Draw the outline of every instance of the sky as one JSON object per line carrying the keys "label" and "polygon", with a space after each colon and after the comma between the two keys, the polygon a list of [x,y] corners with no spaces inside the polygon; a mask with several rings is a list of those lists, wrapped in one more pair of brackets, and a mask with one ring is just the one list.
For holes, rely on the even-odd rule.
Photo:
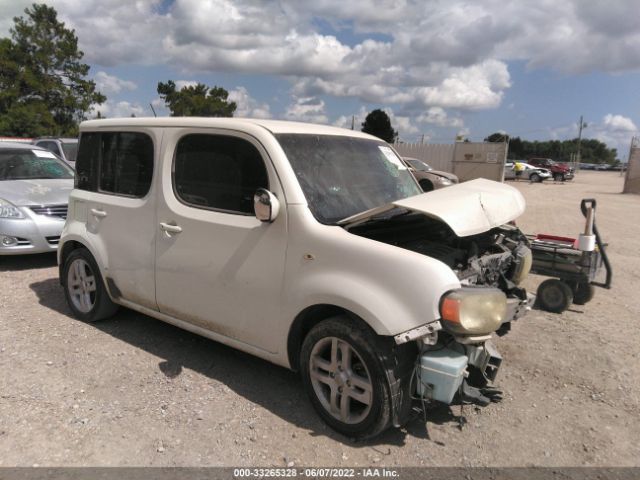
{"label": "sky", "polygon": [[[106,117],[152,115],[151,104],[159,117],[170,114],[157,94],[157,84],[172,79],[179,86],[200,83],[224,87],[238,106],[235,116],[284,119],[351,127],[353,117],[358,129],[368,112],[379,107],[387,112],[402,142],[452,143],[459,133],[476,142],[497,131],[529,140],[567,139],[576,137],[581,114],[587,124],[582,138],[596,138],[617,149],[623,161],[640,123],[640,0],[367,0],[48,0],[66,26],[75,30],[91,76],[108,101],[94,109]],[[34,0],[0,0],[0,36],[8,36],[13,17],[21,15]]]}

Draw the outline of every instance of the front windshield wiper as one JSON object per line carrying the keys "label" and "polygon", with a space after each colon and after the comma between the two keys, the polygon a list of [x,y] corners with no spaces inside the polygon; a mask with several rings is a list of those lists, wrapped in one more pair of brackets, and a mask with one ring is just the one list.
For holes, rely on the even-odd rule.
{"label": "front windshield wiper", "polygon": [[371,221],[384,221],[411,213],[411,210],[403,207],[396,207],[391,210],[378,214],[371,216],[367,223]]}
{"label": "front windshield wiper", "polygon": [[[403,207],[395,207],[385,210],[379,213],[375,213],[368,217],[366,217],[360,220],[355,220],[355,223],[351,226],[366,224],[383,221],[388,221],[394,218],[408,214],[412,212],[411,210]],[[340,225],[350,224],[349,219],[363,214],[367,212],[367,211],[348,217],[344,218],[335,224]]]}

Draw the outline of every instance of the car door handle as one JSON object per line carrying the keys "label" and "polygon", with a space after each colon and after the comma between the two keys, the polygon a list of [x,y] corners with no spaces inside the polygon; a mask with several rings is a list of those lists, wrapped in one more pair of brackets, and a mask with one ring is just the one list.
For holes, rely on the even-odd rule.
{"label": "car door handle", "polygon": [[178,233],[182,232],[182,228],[181,227],[177,225],[173,225],[161,222],[160,225],[161,229],[169,233]]}
{"label": "car door handle", "polygon": [[92,208],[90,211],[92,215],[96,217],[103,218],[107,216],[107,212],[105,212],[105,211]]}

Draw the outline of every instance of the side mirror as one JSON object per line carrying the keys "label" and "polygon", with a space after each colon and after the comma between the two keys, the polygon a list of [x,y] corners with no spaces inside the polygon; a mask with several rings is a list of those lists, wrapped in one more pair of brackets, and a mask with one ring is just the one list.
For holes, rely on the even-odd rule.
{"label": "side mirror", "polygon": [[256,218],[263,222],[272,222],[277,218],[280,207],[279,201],[273,193],[263,188],[259,188],[254,195],[254,209]]}

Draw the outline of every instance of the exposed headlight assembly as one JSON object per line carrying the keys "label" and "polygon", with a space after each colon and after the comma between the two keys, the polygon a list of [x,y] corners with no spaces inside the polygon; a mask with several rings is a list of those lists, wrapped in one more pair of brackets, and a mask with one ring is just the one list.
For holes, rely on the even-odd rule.
{"label": "exposed headlight assembly", "polygon": [[477,288],[463,287],[463,288],[451,291],[443,296],[440,305],[440,310],[443,326],[447,330],[453,333],[465,335],[485,335],[494,332],[505,319],[507,311],[507,299],[505,294],[497,288]]}
{"label": "exposed headlight assembly", "polygon": [[526,278],[530,271],[532,266],[532,252],[526,245],[521,245],[514,250],[514,259],[511,276],[511,279],[517,286]]}
{"label": "exposed headlight assembly", "polygon": [[10,218],[15,219],[24,218],[24,216],[20,210],[16,206],[9,202],[1,198],[0,199],[0,218]]}

